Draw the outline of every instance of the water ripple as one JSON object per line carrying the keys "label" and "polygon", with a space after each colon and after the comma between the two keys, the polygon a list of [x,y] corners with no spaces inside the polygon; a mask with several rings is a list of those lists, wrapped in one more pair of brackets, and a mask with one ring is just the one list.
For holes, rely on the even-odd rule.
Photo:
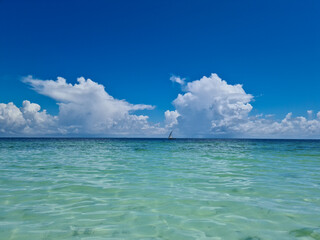
{"label": "water ripple", "polygon": [[175,239],[236,239],[247,240],[270,239],[320,239],[320,141],[250,140],[193,140],[189,139],[176,141],[135,139],[0,139],[0,239]]}

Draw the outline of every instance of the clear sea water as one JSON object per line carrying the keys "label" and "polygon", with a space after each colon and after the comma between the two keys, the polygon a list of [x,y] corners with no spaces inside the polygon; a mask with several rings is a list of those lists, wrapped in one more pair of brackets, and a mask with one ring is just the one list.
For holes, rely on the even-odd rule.
{"label": "clear sea water", "polygon": [[160,139],[0,139],[0,239],[42,240],[57,239],[170,239],[174,240],[201,239],[234,239],[247,240],[270,239],[320,239],[320,141],[294,140],[197,140],[188,139],[171,141]]}

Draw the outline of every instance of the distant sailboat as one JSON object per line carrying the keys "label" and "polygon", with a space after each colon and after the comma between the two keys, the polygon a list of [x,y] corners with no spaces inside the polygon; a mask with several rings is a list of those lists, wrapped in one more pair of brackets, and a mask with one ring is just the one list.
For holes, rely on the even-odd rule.
{"label": "distant sailboat", "polygon": [[169,135],[168,138],[170,140],[176,139],[172,137],[173,130],[172,130]]}

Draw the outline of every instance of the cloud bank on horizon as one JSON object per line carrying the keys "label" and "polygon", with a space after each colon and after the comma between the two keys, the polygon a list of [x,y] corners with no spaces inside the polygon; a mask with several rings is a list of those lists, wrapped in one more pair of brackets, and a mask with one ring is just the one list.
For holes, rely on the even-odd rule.
{"label": "cloud bank on horizon", "polygon": [[134,114],[138,110],[153,110],[154,106],[143,104],[133,104],[123,100],[116,99],[106,92],[104,86],[89,79],[78,78],[78,83],[74,85],[67,83],[66,79],[59,77],[55,80],[44,80],[36,79],[31,76],[23,78],[23,82],[31,86],[33,90],[40,94],[47,96],[55,100],[59,106],[59,113],[55,116],[49,114],[44,110],[38,104],[25,100],[20,108],[11,102],[7,103],[0,103],[0,136],[126,136],[165,137],[169,130],[175,129],[175,135],[183,137],[233,137],[274,138],[320,138],[320,112],[315,113],[311,110],[307,111],[308,117],[299,116],[294,118],[289,112],[284,119],[277,121],[262,115],[255,116],[249,115],[254,107],[250,104],[255,97],[245,92],[241,84],[230,85],[216,74],[212,74],[208,77],[204,76],[198,80],[188,82],[183,78],[172,75],[170,80],[181,85],[181,92],[172,103],[176,110],[164,112],[165,121],[161,123],[154,123],[149,120],[149,116]]}
{"label": "cloud bank on horizon", "polygon": [[257,116],[250,116],[250,113],[253,108],[250,103],[253,99],[252,95],[245,92],[241,84],[231,85],[223,80],[216,74],[212,74],[208,77],[204,76],[199,80],[181,84],[184,94],[179,94],[173,102],[176,110],[165,112],[167,125],[172,127],[176,126],[176,129],[187,136],[194,136],[205,137],[209,136],[224,137],[241,137],[264,138],[320,138],[320,112],[317,113],[316,118],[312,118],[313,114],[313,110],[308,110],[308,119],[302,116],[296,117],[292,117],[292,113],[288,113],[283,120],[277,121],[270,119],[270,116],[264,116],[261,114]]}
{"label": "cloud bank on horizon", "polygon": [[0,104],[0,132],[3,135],[49,135],[84,135],[88,134],[93,135],[101,135],[106,134],[123,136],[135,134],[138,135],[148,134],[149,132],[158,133],[163,129],[148,123],[148,116],[144,115],[136,115],[132,112],[139,110],[153,110],[154,106],[142,104],[131,104],[124,100],[119,100],[114,98],[106,92],[103,86],[89,79],[86,80],[82,77],[77,79],[78,84],[68,84],[64,78],[58,77],[57,80],[38,80],[30,76],[23,78],[23,82],[30,85],[37,93],[47,96],[55,100],[59,106],[59,114],[55,116],[48,115],[45,110],[41,111],[40,105],[25,100],[22,107],[19,108],[12,103],[4,104]]}

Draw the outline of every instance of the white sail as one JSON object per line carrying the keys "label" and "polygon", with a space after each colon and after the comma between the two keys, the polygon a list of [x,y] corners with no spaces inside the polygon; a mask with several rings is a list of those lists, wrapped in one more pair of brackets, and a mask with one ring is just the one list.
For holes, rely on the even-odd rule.
{"label": "white sail", "polygon": [[169,135],[168,139],[172,139],[173,138],[172,135],[173,130],[172,130]]}

